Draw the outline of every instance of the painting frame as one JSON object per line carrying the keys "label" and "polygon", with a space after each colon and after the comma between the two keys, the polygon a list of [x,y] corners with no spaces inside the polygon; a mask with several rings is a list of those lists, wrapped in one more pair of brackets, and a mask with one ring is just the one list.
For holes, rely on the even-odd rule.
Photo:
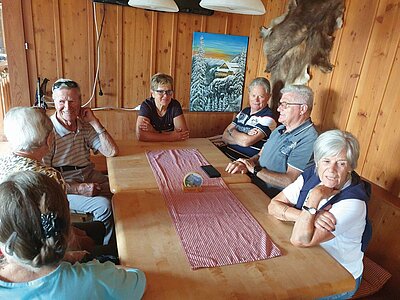
{"label": "painting frame", "polygon": [[190,103],[189,110],[192,112],[239,112],[242,108],[243,96],[249,37],[245,36],[231,35],[201,32],[193,32],[191,80],[190,85]]}

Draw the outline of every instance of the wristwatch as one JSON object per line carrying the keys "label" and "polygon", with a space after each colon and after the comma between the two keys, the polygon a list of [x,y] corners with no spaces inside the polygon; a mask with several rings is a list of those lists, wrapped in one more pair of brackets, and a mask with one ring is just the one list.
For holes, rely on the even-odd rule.
{"label": "wristwatch", "polygon": [[257,173],[262,170],[262,167],[260,165],[256,165],[253,170],[253,174],[256,178],[257,177]]}
{"label": "wristwatch", "polygon": [[317,213],[317,209],[313,207],[309,207],[304,205],[303,206],[302,208],[307,211],[312,215],[315,215]]}

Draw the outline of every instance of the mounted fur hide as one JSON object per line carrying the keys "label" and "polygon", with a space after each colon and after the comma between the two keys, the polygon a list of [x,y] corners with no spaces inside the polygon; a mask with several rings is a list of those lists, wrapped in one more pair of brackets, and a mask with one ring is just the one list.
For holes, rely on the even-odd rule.
{"label": "mounted fur hide", "polygon": [[309,65],[316,65],[324,72],[330,72],[333,67],[329,60],[329,53],[332,47],[334,38],[332,35],[336,29],[341,27],[343,22],[344,0],[289,0],[287,13],[273,20],[268,28],[261,27],[261,35],[264,40],[264,52],[267,58],[267,63],[266,72],[271,72],[271,82],[274,88],[278,88],[278,93],[280,88],[288,84],[306,84],[310,78],[308,71]]}

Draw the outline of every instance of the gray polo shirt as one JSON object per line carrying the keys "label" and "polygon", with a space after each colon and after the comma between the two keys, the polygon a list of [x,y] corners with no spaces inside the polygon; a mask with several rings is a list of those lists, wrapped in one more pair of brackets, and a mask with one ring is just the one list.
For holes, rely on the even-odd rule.
{"label": "gray polo shirt", "polygon": [[264,145],[259,161],[260,166],[274,172],[286,173],[288,165],[302,172],[307,167],[313,163],[313,146],[318,134],[313,124],[309,118],[301,125],[290,132],[286,132],[286,127],[282,124],[274,130],[267,141]]}

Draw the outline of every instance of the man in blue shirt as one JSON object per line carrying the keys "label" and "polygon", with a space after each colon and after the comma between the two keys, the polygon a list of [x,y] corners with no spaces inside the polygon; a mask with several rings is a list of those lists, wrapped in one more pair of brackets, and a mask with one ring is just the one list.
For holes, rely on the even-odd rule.
{"label": "man in blue shirt", "polygon": [[313,93],[311,89],[305,86],[297,85],[292,85],[281,90],[282,96],[278,110],[280,114],[278,121],[282,124],[273,131],[265,144],[259,153],[248,159],[239,159],[228,164],[226,171],[232,173],[245,172],[249,172],[253,174],[253,182],[261,188],[272,198],[297,178],[308,165],[312,164],[312,156],[313,146],[318,134],[310,118],[313,104]]}

